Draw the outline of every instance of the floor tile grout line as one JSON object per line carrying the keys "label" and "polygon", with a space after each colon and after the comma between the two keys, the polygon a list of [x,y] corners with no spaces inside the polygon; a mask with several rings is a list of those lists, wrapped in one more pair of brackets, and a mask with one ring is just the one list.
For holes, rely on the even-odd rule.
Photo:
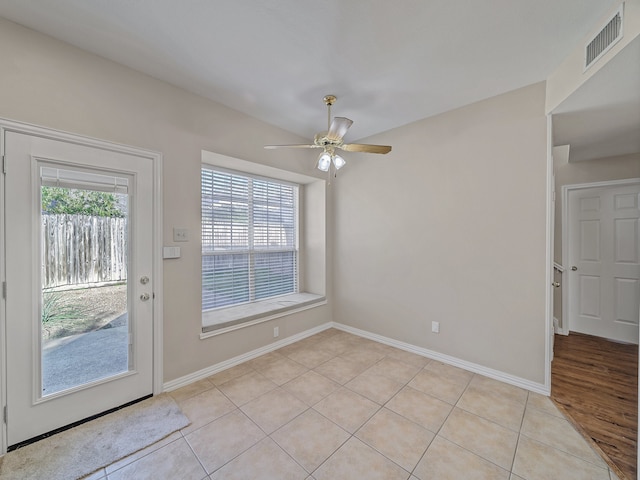
{"label": "floor tile grout line", "polygon": [[[332,357],[311,368],[306,365],[300,363],[284,354],[281,354],[284,358],[304,367],[306,370],[288,380],[281,385],[272,380],[255,367],[249,366],[250,371],[226,381],[219,385],[215,385],[212,381],[208,380],[211,386],[202,392],[199,392],[182,400],[187,400],[200,394],[210,390],[215,389],[236,408],[228,413],[199,427],[187,435],[189,435],[225,416],[237,410],[251,421],[265,435],[260,440],[237,455],[230,462],[266,438],[268,438],[272,441],[291,458],[298,465],[306,472],[307,470],[286,451],[272,436],[282,428],[310,410],[312,410],[328,420],[342,430],[348,433],[346,440],[334,450],[311,472],[307,475],[312,475],[334,455],[348,442],[354,438],[368,446],[394,464],[406,471],[406,469],[388,457],[373,446],[357,437],[357,434],[384,408],[402,391],[407,387],[412,388],[409,384],[424,370],[428,370],[437,375],[442,377],[439,372],[426,368],[436,361],[428,358],[428,362],[417,370],[415,374],[401,384],[400,388],[389,398],[382,402],[375,401],[355,390],[351,387],[347,386],[350,382],[384,360],[389,359],[403,363],[408,366],[417,367],[417,365],[407,363],[390,356],[387,352],[383,356],[343,383],[337,382],[316,371],[315,369],[328,362],[334,359],[339,358],[350,353],[349,349],[345,349],[339,353],[335,353]],[[319,403],[329,396],[339,390],[335,390],[327,395],[326,395],[312,405],[310,405],[285,388],[288,383],[293,381],[308,372],[312,372],[326,379],[339,385],[338,389],[342,388],[354,394],[373,402],[377,407],[373,413],[356,428],[353,433],[349,432],[329,418],[314,408]],[[269,434],[253,421],[242,409],[242,407],[255,400],[277,389],[279,388],[294,396],[303,403],[305,407],[303,411],[299,413]],[[555,417],[547,412],[529,405],[529,401],[531,396],[531,392],[527,392],[527,396],[524,403],[524,407],[520,421],[520,425],[517,431],[509,428],[484,416],[465,409],[460,404],[465,394],[469,389],[474,379],[478,374],[472,374],[468,380],[462,392],[457,398],[454,404],[447,402],[451,408],[442,422],[431,440],[426,446],[420,458],[409,474],[409,476],[413,475],[417,467],[432,446],[436,438],[445,438],[440,435],[442,430],[456,408],[501,427],[517,433],[516,442],[509,473],[513,474],[518,448],[519,448],[522,436],[545,445],[550,448],[572,456],[577,459],[607,471],[611,476],[611,469],[607,467],[603,467],[572,453],[568,452],[563,449],[531,437],[523,432],[525,417],[529,408],[538,412],[543,413]],[[240,378],[251,373],[255,372],[273,383],[275,387],[240,405],[237,404],[218,387],[226,383]],[[184,432],[180,430],[180,437],[165,445],[146,454],[139,458],[143,458],[173,443],[181,438],[185,439],[190,449],[196,457],[199,463],[206,472],[201,460],[195,453]],[[475,453],[453,442],[452,443],[477,457],[498,467],[506,471],[506,469]],[[395,414],[412,423],[425,428],[425,427],[397,412],[390,410]],[[421,390],[413,389],[440,401],[444,401],[443,400],[430,394]],[[329,340],[333,336],[328,336],[321,341]],[[562,420],[567,420],[562,417],[556,417]]]}
{"label": "floor tile grout line", "polygon": [[[398,393],[406,387],[413,388],[408,385],[421,371],[426,370],[430,371],[438,377],[443,377],[438,373],[426,368],[433,361],[430,359],[423,367],[418,369],[418,370],[410,379],[406,381],[403,385],[398,391],[398,392],[380,406],[363,424],[359,426],[357,430],[354,431],[350,438],[354,437],[361,441],[356,435],[358,431],[360,431],[374,416],[384,408],[385,408],[386,404],[390,402]],[[346,388],[356,394],[362,396],[360,393],[353,390],[347,386],[348,382],[359,375],[363,374],[367,370],[371,368],[378,363],[384,359],[389,357],[385,354],[384,356],[374,363],[343,384],[338,383],[341,387]],[[457,404],[460,399],[469,386],[475,374],[467,380],[464,390],[458,398],[456,404],[452,405],[452,408],[438,430],[438,432],[434,435],[434,439],[435,439],[446,420],[453,411]],[[330,359],[314,368],[313,371],[321,365],[330,361],[335,358],[339,357],[345,354],[344,352],[335,356]],[[408,421],[415,423],[415,422],[392,410],[392,411]],[[390,461],[397,465],[397,463],[394,462],[381,452],[377,452],[379,453]],[[421,457],[422,458],[426,452],[433,441],[433,439],[426,448]],[[417,463],[409,474],[410,477],[417,466]],[[374,446],[369,445],[372,448],[377,451]],[[435,397],[431,397],[441,401],[442,400]],[[427,392],[420,392],[426,394],[430,396]],[[406,471],[404,468],[399,465],[398,466]],[[374,401],[374,403],[380,405],[379,403]],[[396,360],[403,363],[405,363],[400,360]],[[315,372],[321,375],[323,373]],[[363,443],[368,445],[366,442]],[[333,381],[330,377],[329,379]],[[331,421],[333,420],[327,419]],[[415,390],[418,391],[420,390]],[[366,398],[368,397],[363,397]],[[474,452],[469,452],[472,453]],[[484,457],[479,457],[482,458]]]}
{"label": "floor tile grout line", "polygon": [[[490,420],[483,417],[467,411],[457,406],[457,404],[460,400],[464,394],[470,384],[472,379],[479,374],[473,374],[470,378],[465,389],[458,399],[455,404],[452,405],[452,408],[447,416],[436,433],[433,440],[430,443],[429,447],[425,451],[423,455],[424,456],[435,439],[439,437],[453,444],[475,456],[511,474],[512,470],[508,470],[492,461],[478,454],[459,444],[452,440],[440,435],[442,429],[453,412],[458,408],[470,414],[478,417],[485,420],[490,421]],[[499,426],[503,427],[495,422],[491,422]],[[514,457],[515,455],[515,449],[514,451]],[[414,470],[417,468],[417,464]],[[421,457],[420,461],[423,459]]]}
{"label": "floor tile grout line", "polygon": [[109,473],[107,470],[107,468],[114,464],[118,463],[127,458],[135,455],[141,451],[144,450],[165,440],[168,436],[154,443],[137,452],[131,453],[131,454],[104,467],[102,467],[105,472],[105,477],[118,471],[158,451],[167,446],[172,444],[181,439],[185,439],[184,435],[183,435],[181,430],[178,430],[169,435],[169,436],[175,433],[180,432],[180,438],[177,438],[166,444],[152,450],[136,459],[124,464],[116,469]]}
{"label": "floor tile grout line", "polygon": [[[321,415],[339,428],[348,433],[349,437],[337,448],[329,455],[324,460],[321,464],[316,467],[313,471],[308,474],[311,475],[316,471],[325,463],[345,444],[350,440],[354,438],[368,446],[377,452],[385,458],[402,469],[402,470],[407,471],[405,468],[399,465],[391,459],[371,445],[357,437],[356,434],[376,415],[382,410],[385,406],[395,395],[393,396],[383,404],[380,404],[355,391],[345,385],[352,379],[351,379],[342,384],[330,378],[325,376],[321,373],[317,372],[313,369],[314,372],[338,384],[341,388],[345,388],[353,393],[373,402],[380,407],[370,416],[352,433],[344,430],[344,428],[337,424],[331,419],[325,416],[323,413],[316,410],[312,407],[308,407],[313,410],[317,413]],[[385,358],[387,358],[387,355],[384,356],[355,376],[361,375],[369,369],[380,362]],[[422,369],[420,369],[417,373],[401,387],[400,390],[406,386]],[[412,421],[399,414],[397,414],[408,421]],[[331,358],[336,358],[341,355],[337,355]],[[319,400],[316,405],[322,401],[323,400]],[[409,477],[411,477],[411,472],[407,472],[409,473]],[[323,363],[326,363],[332,359],[330,359]],[[283,428],[286,424],[285,425],[279,428]],[[326,395],[328,396],[332,394]]]}
{"label": "floor tile grout line", "polygon": [[[221,391],[214,386],[213,390],[215,389],[222,395],[233,405],[234,409],[211,420],[195,428],[187,433],[186,436],[190,435],[198,431],[230,413],[239,408],[236,404]],[[185,437],[184,430],[190,427],[193,424],[191,423],[179,431],[183,437]],[[200,393],[197,395],[203,394],[213,389],[210,389]],[[196,395],[190,398],[194,398]]]}
{"label": "floor tile grout line", "polygon": [[[328,459],[332,456],[345,444],[352,438],[355,436],[338,425],[334,423],[337,427],[344,431],[349,435],[345,441],[343,442],[334,450],[314,469],[310,472],[296,461],[309,475],[313,475],[313,472],[317,471]],[[280,446],[280,445],[275,439],[271,439],[290,456],[291,456],[284,447]],[[318,411],[317,413],[321,415]],[[330,421],[330,419],[326,419]],[[325,418],[327,417],[322,416]],[[281,427],[282,428],[285,426]],[[294,460],[295,462],[295,457]]]}
{"label": "floor tile grout line", "polygon": [[530,392],[527,392],[527,398],[526,396],[525,406],[520,423],[520,427],[519,428],[515,446],[514,453],[511,463],[510,471],[512,475],[515,475],[514,470],[516,460],[520,443],[521,436],[523,435],[522,430],[524,425],[524,421],[529,402]]}
{"label": "floor tile grout line", "polygon": [[303,470],[306,474],[305,478],[311,475],[304,466],[299,463],[295,458],[274,439],[269,435],[265,437],[268,438],[293,461]]}
{"label": "floor tile grout line", "polygon": [[[446,422],[446,421],[451,413],[453,412],[455,408],[460,408],[468,413],[469,413],[489,421],[491,421],[491,420],[484,417],[476,414],[473,412],[469,412],[463,408],[458,406],[458,404],[467,390],[471,384],[471,382],[474,377],[472,376],[468,381],[463,392],[462,393],[458,398],[455,405],[454,405],[449,414],[445,420],[442,424],[439,430],[436,434],[437,437],[440,432],[440,431]],[[515,456],[517,449],[518,444],[522,428],[522,425],[524,420],[524,416],[527,408],[528,398],[528,391],[527,393],[527,398],[524,403],[523,408],[524,406],[523,411],[520,422],[520,426],[518,430],[516,431],[509,429],[509,430],[513,431],[518,434],[518,436],[516,441],[516,445],[514,450],[514,454],[511,463],[511,468],[509,469],[509,473],[513,473],[511,471],[513,467],[515,460]],[[403,387],[401,387],[401,390],[409,384],[411,380],[409,380],[409,381],[405,383]],[[396,396],[394,395],[393,397],[383,404],[383,407]],[[495,422],[491,422],[496,424],[505,428],[507,428],[502,425]],[[425,451],[422,456],[424,456],[430,445],[429,445]],[[424,367],[416,373],[413,378],[421,371]],[[483,458],[483,457],[476,455],[477,456],[481,458]],[[382,360],[382,359],[377,362],[375,363],[377,363]],[[411,473],[412,475],[413,473],[413,469]],[[498,466],[502,469],[503,467]],[[489,460],[485,459],[483,459],[487,461]],[[422,393],[426,393],[428,392],[424,392]],[[387,458],[386,455],[385,458]],[[385,358],[387,357],[382,357]],[[465,447],[460,447],[463,448]],[[472,453],[474,452],[469,452]],[[494,462],[489,462],[492,463]],[[414,469],[415,471],[415,466]]]}
{"label": "floor tile grout line", "polygon": [[[456,404],[451,405],[452,407],[435,434],[433,438],[423,453],[420,459],[416,464],[411,472],[411,475],[415,475],[415,470],[429,450],[436,438],[441,438],[447,441],[452,443],[462,449],[479,458],[496,466],[501,469],[506,471],[504,468],[485,458],[473,452],[451,440],[439,435],[442,429],[446,423],[451,414],[454,412],[455,408],[461,408],[456,406],[470,385],[472,380],[477,374],[473,374],[469,379],[466,386],[464,390],[456,401]],[[511,475],[511,470],[507,472]]]}
{"label": "floor tile grout line", "polygon": [[[310,406],[304,411],[312,410],[345,432],[349,435],[344,442],[343,442],[320,463],[315,469],[308,473],[310,477],[317,471],[344,445],[349,441],[354,438],[360,441],[362,441],[355,436],[355,433],[380,411],[383,407],[381,406],[369,417],[352,433],[346,430],[331,419],[327,417],[321,412],[320,412],[313,407],[332,394],[330,393],[317,402],[312,406]],[[313,371],[317,374],[339,385],[339,388],[333,392],[337,391],[341,388],[345,388],[353,393],[363,397],[368,400],[371,400],[345,386],[348,381],[343,384],[332,379],[315,370],[317,368],[335,358],[339,357],[342,354],[338,354],[314,367],[309,369],[308,371]],[[294,420],[294,418],[271,433],[273,434]],[[280,446],[276,440],[272,439],[274,442],[288,454],[286,450]],[[366,369],[356,375],[357,376],[362,374]],[[296,461],[306,472],[308,471]],[[376,405],[379,405],[376,401]],[[303,415],[301,414],[297,416]]]}
{"label": "floor tile grout line", "polygon": [[[207,472],[207,469],[202,465],[204,469],[208,476],[209,476],[216,472],[252,448],[263,440],[269,436],[265,434],[265,435],[255,442],[243,450],[241,451],[218,467],[211,472]],[[207,426],[214,422],[237,411],[245,417],[259,429],[261,428],[238,407],[235,409],[228,413],[208,423]],[[192,450],[193,449],[187,439],[187,442]],[[194,450],[194,453],[200,462],[199,458]]]}
{"label": "floor tile grout line", "polygon": [[[604,468],[600,465],[594,463],[590,460],[575,454],[545,441],[547,438],[546,434],[543,441],[522,431],[522,427],[521,426],[520,434],[528,438],[546,446],[562,452],[590,464],[600,468]],[[568,420],[564,417],[558,417],[542,410],[531,407],[532,409],[541,414],[552,418],[556,421],[561,421],[565,423],[582,438],[582,436]],[[607,463],[598,452],[594,450],[588,442],[585,443],[597,458],[601,460],[605,465],[607,469],[611,470]],[[528,405],[526,406],[523,418],[523,426],[524,424],[524,419]]]}
{"label": "floor tile grout line", "polygon": [[[378,409],[374,414],[370,417],[352,434],[351,433],[349,438],[350,438],[354,437],[361,441],[356,435],[358,431],[372,419],[381,409],[385,407],[388,402],[395,397],[395,395],[392,397],[383,404]],[[463,392],[459,397],[455,405],[452,406],[455,408],[456,408],[458,403],[464,394],[469,387],[473,378],[472,376],[468,381],[464,391]],[[409,386],[410,381],[417,375],[418,375],[420,371],[424,369],[424,366],[422,369],[418,370],[418,372],[409,380],[403,385],[399,391],[403,389],[404,387]],[[360,374],[364,373],[367,370],[381,361],[385,358],[388,358],[385,356],[366,369],[362,372]],[[343,383],[341,386],[348,389],[354,393],[360,395],[362,395],[358,392],[356,392],[352,390],[348,387],[345,385],[350,382],[346,381],[344,385]],[[401,466],[394,462],[381,452],[378,452],[386,458],[402,468]],[[426,447],[425,451],[421,457],[422,460],[422,458],[426,452],[433,441]],[[512,460],[511,469],[513,468],[513,464],[515,460],[515,450],[514,452],[514,457]],[[375,447],[371,446],[365,442],[364,443],[368,445],[375,450],[378,451]],[[476,454],[473,454],[481,458],[482,458],[487,461],[489,461],[488,459],[484,459],[484,457],[482,457]],[[525,408],[523,411],[523,418],[524,420],[524,411],[526,411],[526,401],[525,403]],[[300,414],[300,415],[308,410],[313,407],[308,407],[305,411]],[[519,435],[516,444],[516,452],[519,439]],[[414,470],[415,470],[415,466],[414,468],[410,473],[409,471],[410,475],[412,475]],[[445,420],[439,429],[440,430],[446,421],[446,418]],[[519,431],[518,432],[520,435],[520,431],[522,426],[522,422],[523,420],[521,420],[521,426]],[[452,411],[453,413],[453,407],[448,416],[446,417],[448,418],[451,413]],[[438,431],[434,437],[434,439],[435,439],[439,432],[440,431]],[[483,418],[490,421],[490,420],[485,418],[485,417],[480,416],[478,417]],[[472,412],[467,412],[469,413],[478,416]],[[330,421],[335,424],[331,419],[327,419]],[[333,452],[327,459],[332,455],[336,452]],[[379,405],[381,405],[376,402],[373,402]],[[319,375],[323,375],[317,372],[315,373],[318,373]],[[401,416],[406,419],[404,416],[400,415]],[[411,420],[407,419],[408,421],[412,421]],[[457,407],[460,408],[463,410],[461,407]],[[528,401],[528,397],[527,395],[527,399]],[[341,428],[339,425],[337,426]],[[462,448],[465,448],[463,447],[459,446]],[[564,453],[568,453],[570,452],[566,452]],[[289,421],[293,421],[293,418],[292,420]],[[298,416],[294,417],[297,418],[297,417]],[[267,435],[270,436],[270,434]],[[466,449],[465,449],[465,450],[469,451]],[[427,392],[422,392],[425,393]],[[396,413],[398,412],[393,412]],[[414,423],[416,422],[411,422]],[[454,443],[456,442],[451,442]],[[469,452],[472,453],[474,452]],[[494,462],[489,462],[492,463]],[[333,358],[335,358],[334,356]],[[295,378],[297,378],[296,376]],[[257,398],[259,398],[258,396]],[[289,423],[288,421],[287,423]],[[494,421],[493,423],[495,423]],[[499,423],[498,425],[500,425]],[[281,426],[280,428],[282,428]],[[502,468],[501,466],[500,468]],[[396,394],[397,396],[397,393]],[[265,433],[266,435],[266,432]],[[347,440],[348,442],[348,439]],[[346,444],[346,441],[345,442]],[[336,450],[337,452],[337,449]],[[326,459],[325,460],[326,462]],[[404,471],[404,468],[403,469]],[[305,470],[306,472],[306,469]]]}
{"label": "floor tile grout line", "polygon": [[[414,467],[410,473],[410,475],[414,475],[416,469],[439,434],[447,420],[453,411],[455,407],[455,405],[448,404],[452,407],[449,412],[444,419],[435,433],[431,441]],[[425,367],[431,363],[431,359],[420,371],[416,373],[412,379],[416,377],[420,372],[425,369]],[[405,386],[405,387],[413,388],[409,386],[409,381]],[[424,393],[428,395],[425,391]],[[436,398],[435,396],[431,398]]]}
{"label": "floor tile grout line", "polygon": [[[603,460],[604,466],[593,463],[593,462],[571,452],[569,452],[563,449],[540,440],[524,433],[520,432],[520,436],[526,437],[528,439],[543,445],[547,447],[558,451],[598,468],[606,470],[611,470],[609,466]],[[595,455],[601,458],[598,454],[594,452]]]}
{"label": "floor tile grout line", "polygon": [[205,477],[203,477],[203,479],[207,479],[208,478],[210,474],[207,470],[205,466],[202,461],[193,448],[193,447],[187,438],[183,436],[183,438],[188,447],[202,468],[205,473]]}
{"label": "floor tile grout line", "polygon": [[[371,445],[369,445],[366,441],[359,439],[356,435],[374,416],[384,408],[385,408],[404,419],[434,434],[434,432],[386,406],[389,403],[402,391],[406,388],[410,388],[418,392],[422,393],[445,403],[448,403],[429,394],[415,389],[408,384],[431,363],[431,359],[420,369],[389,399],[367,420],[354,432],[353,436],[375,450],[387,459],[397,465],[404,470],[407,471],[404,467],[401,466]],[[436,432],[433,438],[428,444],[416,464],[409,473],[409,478],[412,476],[415,469],[424,456],[438,434]],[[453,409],[447,415],[447,416],[438,430],[440,430]],[[388,357],[386,356],[379,360],[376,364]]]}
{"label": "floor tile grout line", "polygon": [[[247,413],[242,410],[240,406],[236,407],[253,422],[259,429],[265,433],[266,437],[268,437],[280,448],[300,466],[306,472],[307,472],[306,468],[305,468],[282,447],[272,436],[275,433],[308,411],[312,410],[322,416],[336,426],[342,430],[349,434],[349,437],[333,452],[325,459],[325,462],[329,458],[343,445],[351,438],[355,436],[355,433],[353,434],[343,429],[344,428],[337,424],[332,420],[326,417],[320,412],[319,412],[312,407],[314,406],[310,406],[304,402],[300,399],[297,399],[304,403],[307,408],[291,419],[284,424],[278,427],[277,429],[270,433],[268,433],[258,425],[249,417]],[[308,369],[307,371],[289,380],[292,381],[308,372],[309,371],[316,371],[312,369]],[[286,382],[286,383],[275,388],[282,388],[286,392],[295,397],[294,395],[282,387],[290,382]],[[266,392],[250,401],[258,400],[257,399],[271,392],[276,389]],[[329,378],[317,372],[314,372],[320,375],[325,378]],[[364,422],[366,423],[375,413]],[[337,382],[341,387],[345,387],[345,385],[341,385]],[[246,402],[243,406],[245,405],[251,402]],[[316,404],[320,402],[323,400],[319,400]],[[312,472],[309,472],[309,475],[312,475]],[[355,392],[353,392],[361,396],[363,396]],[[336,358],[335,356],[331,358]],[[332,394],[326,395],[328,396]],[[375,412],[379,411],[379,409]],[[315,469],[319,468],[319,466]]]}
{"label": "floor tile grout line", "polygon": [[484,461],[493,465],[510,474],[514,473],[513,472],[498,464],[493,461],[486,458],[478,454],[459,444],[454,441],[443,436],[436,435],[431,443],[437,438],[440,438],[455,445],[463,450]]}
{"label": "floor tile grout line", "polygon": [[[384,453],[379,450],[374,446],[370,444],[365,440],[358,437],[354,433],[353,437],[375,451],[389,461],[403,470],[409,474],[409,478],[412,474],[412,470],[410,471],[389,457]],[[433,439],[429,442],[429,446],[432,443]],[[428,445],[425,450],[428,449]],[[424,451],[421,457],[421,459],[423,454],[424,456]]]}

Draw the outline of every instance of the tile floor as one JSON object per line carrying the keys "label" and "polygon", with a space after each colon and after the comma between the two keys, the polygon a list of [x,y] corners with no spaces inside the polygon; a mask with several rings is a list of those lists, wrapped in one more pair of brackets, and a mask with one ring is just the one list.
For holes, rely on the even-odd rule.
{"label": "tile floor", "polygon": [[478,375],[331,328],[313,336],[174,391],[170,392],[193,423],[183,430],[88,477],[92,480],[152,479],[211,480],[233,479],[322,480],[350,479],[415,480],[440,479],[493,479],[516,480],[553,479],[617,479],[605,464],[546,397]]}

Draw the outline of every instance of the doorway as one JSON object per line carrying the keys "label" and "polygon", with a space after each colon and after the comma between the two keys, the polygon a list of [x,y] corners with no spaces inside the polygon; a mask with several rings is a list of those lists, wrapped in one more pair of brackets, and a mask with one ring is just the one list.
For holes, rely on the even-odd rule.
{"label": "doorway", "polygon": [[159,311],[156,307],[159,267],[157,256],[158,201],[159,155],[95,141],[48,132],[7,129],[3,132],[4,170],[3,195],[4,301],[5,359],[3,389],[5,412],[3,451],[44,434],[135,400],[161,391]]}
{"label": "doorway", "polygon": [[622,478],[635,478],[637,465],[637,385],[638,335],[640,255],[639,204],[640,178],[562,186],[562,255],[564,270],[562,274],[562,327],[556,340],[557,349],[553,364],[552,397],[576,424],[585,437],[590,438]]}

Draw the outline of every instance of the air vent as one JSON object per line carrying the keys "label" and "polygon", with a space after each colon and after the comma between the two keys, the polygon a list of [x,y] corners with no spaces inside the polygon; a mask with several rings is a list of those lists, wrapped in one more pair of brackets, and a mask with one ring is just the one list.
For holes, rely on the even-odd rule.
{"label": "air vent", "polygon": [[613,47],[623,36],[623,7],[623,3],[607,23],[586,46],[585,51],[585,70],[588,68]]}

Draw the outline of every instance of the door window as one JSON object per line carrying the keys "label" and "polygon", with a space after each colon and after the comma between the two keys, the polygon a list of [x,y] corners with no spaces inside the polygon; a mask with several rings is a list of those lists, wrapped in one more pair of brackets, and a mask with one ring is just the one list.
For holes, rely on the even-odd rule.
{"label": "door window", "polygon": [[130,368],[130,355],[127,275],[129,197],[127,191],[127,179],[48,166],[41,166],[40,212],[42,264],[40,306],[41,330],[41,380],[43,397],[127,372]]}

